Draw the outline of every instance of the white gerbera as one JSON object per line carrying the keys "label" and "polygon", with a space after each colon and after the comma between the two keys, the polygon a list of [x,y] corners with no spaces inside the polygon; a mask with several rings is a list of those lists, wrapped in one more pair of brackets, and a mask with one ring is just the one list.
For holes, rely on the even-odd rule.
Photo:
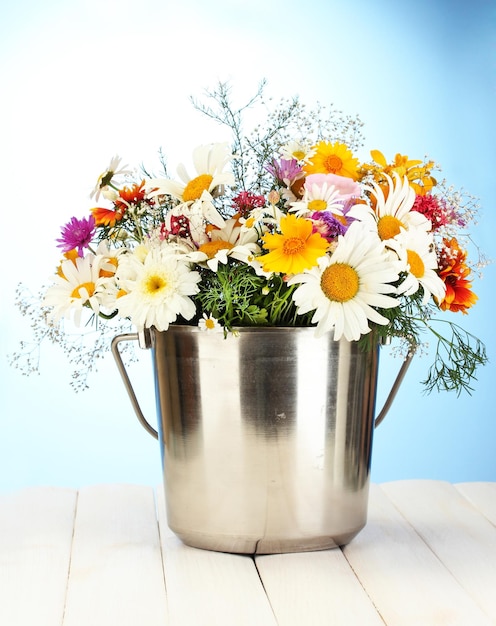
{"label": "white gerbera", "polygon": [[395,241],[398,245],[394,247],[400,258],[405,261],[407,275],[398,288],[401,293],[408,296],[416,293],[421,288],[423,292],[422,304],[426,305],[432,296],[440,302],[445,298],[446,286],[437,273],[438,265],[432,234],[420,229],[401,230],[399,235],[395,237]]}
{"label": "white gerbera", "polygon": [[369,321],[386,326],[389,321],[374,308],[391,308],[397,306],[398,299],[384,294],[396,294],[396,289],[393,283],[399,279],[400,263],[392,261],[380,239],[364,225],[356,221],[348,229],[346,233],[338,238],[338,244],[332,255],[327,254],[319,259],[318,266],[294,276],[288,281],[289,285],[301,283],[294,293],[293,298],[300,315],[315,310],[311,323],[317,323],[316,335],[320,336],[334,329],[334,339],[339,340],[343,335],[348,341],[356,340],[370,331]]}
{"label": "white gerbera", "polygon": [[189,264],[180,256],[164,248],[150,250],[142,261],[135,254],[124,257],[118,269],[116,277],[121,289],[126,293],[117,300],[119,316],[128,317],[138,329],[154,326],[160,331],[166,330],[180,316],[187,320],[191,319],[196,311],[195,303],[188,297],[199,292],[200,273],[190,270]]}
{"label": "white gerbera", "polygon": [[70,318],[73,313],[76,326],[80,324],[83,307],[90,307],[97,315],[105,299],[105,285],[110,279],[101,275],[102,265],[104,257],[89,253],[84,258],[78,257],[74,261],[70,260],[63,261],[60,267],[59,273],[55,278],[54,284],[47,290],[42,305],[54,307],[50,317],[56,321],[63,317]]}

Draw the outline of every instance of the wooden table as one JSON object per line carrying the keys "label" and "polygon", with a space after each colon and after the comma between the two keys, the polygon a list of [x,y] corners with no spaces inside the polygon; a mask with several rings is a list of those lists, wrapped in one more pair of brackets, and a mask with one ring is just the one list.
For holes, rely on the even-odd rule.
{"label": "wooden table", "polygon": [[346,547],[329,551],[252,557],[203,551],[185,546],[166,527],[162,489],[131,485],[99,485],[76,489],[37,487],[0,495],[0,625],[5,626],[223,626],[401,625],[428,626],[435,624],[469,626],[496,624],[496,483],[466,483],[454,485],[437,481],[401,481],[371,486],[368,526]]}

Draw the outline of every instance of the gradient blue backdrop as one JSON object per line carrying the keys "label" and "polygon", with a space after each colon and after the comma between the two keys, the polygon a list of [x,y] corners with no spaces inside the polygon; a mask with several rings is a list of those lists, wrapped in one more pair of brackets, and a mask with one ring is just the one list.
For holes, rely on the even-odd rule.
{"label": "gradient blue backdrop", "polygon": [[[358,113],[365,123],[366,147],[380,149],[390,158],[398,151],[420,159],[427,155],[441,164],[448,181],[479,196],[483,211],[474,237],[488,256],[494,258],[495,102],[495,3],[489,2],[366,0],[335,1],[195,0],[90,0],[58,1],[10,0],[0,8],[0,67],[2,82],[0,169],[2,196],[2,275],[1,338],[0,491],[38,484],[78,486],[98,482],[133,482],[157,485],[161,480],[158,445],[137,423],[111,358],[103,360],[89,391],[77,395],[70,390],[68,368],[64,358],[49,346],[42,354],[42,375],[26,378],[8,366],[7,357],[30,330],[13,306],[15,286],[20,280],[34,291],[50,277],[57,255],[54,243],[61,225],[73,215],[84,215],[88,208],[88,194],[96,176],[116,152],[131,164],[154,163],[159,146],[164,148],[171,165],[187,160],[196,144],[219,140],[219,130],[192,110],[186,99],[221,80],[230,80],[240,99],[252,94],[259,80],[266,76],[273,97],[299,95],[307,104],[332,102],[348,114]],[[445,394],[423,395],[420,383],[430,361],[417,356],[390,414],[375,434],[372,477],[377,482],[411,477],[453,480],[496,480],[495,368],[494,307],[495,268],[491,264],[473,285],[481,300],[469,315],[457,320],[485,341],[491,363],[480,374],[472,396]],[[132,372],[146,414],[153,420],[154,404],[147,353]],[[384,354],[379,385],[381,403],[400,363]]]}

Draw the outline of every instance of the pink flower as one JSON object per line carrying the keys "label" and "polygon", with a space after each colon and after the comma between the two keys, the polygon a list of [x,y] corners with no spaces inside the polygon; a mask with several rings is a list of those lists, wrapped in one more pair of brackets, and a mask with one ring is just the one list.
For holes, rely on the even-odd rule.
{"label": "pink flower", "polygon": [[314,184],[321,188],[325,183],[329,189],[332,186],[336,188],[341,196],[338,200],[345,200],[360,196],[361,190],[360,184],[347,177],[346,177],[330,173],[326,174],[311,174],[306,177],[305,184],[305,189],[311,190]]}

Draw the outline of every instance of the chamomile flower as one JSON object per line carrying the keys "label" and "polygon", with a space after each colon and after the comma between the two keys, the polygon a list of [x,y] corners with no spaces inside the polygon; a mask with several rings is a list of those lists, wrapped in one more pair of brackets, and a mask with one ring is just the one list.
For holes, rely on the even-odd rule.
{"label": "chamomile flower", "polygon": [[223,332],[224,329],[217,319],[211,315],[204,313],[202,317],[198,322],[198,326],[200,330],[212,333],[216,333]]}
{"label": "chamomile flower", "polygon": [[116,275],[120,288],[127,293],[118,299],[117,303],[120,316],[129,318],[138,329],[154,326],[158,331],[164,331],[180,316],[187,320],[191,319],[197,310],[190,296],[199,292],[200,273],[190,270],[189,264],[182,257],[164,248],[151,248],[142,261],[135,255],[126,256]]}
{"label": "chamomile flower", "polygon": [[332,255],[326,255],[320,258],[317,266],[293,277],[288,281],[288,285],[300,284],[292,296],[300,315],[315,310],[311,323],[317,323],[316,335],[320,336],[334,329],[334,339],[338,340],[343,337],[350,341],[357,340],[364,334],[370,332],[369,322],[386,325],[390,322],[378,312],[377,308],[391,308],[398,305],[397,299],[387,294],[396,294],[396,289],[392,284],[399,278],[399,265],[391,261],[380,239],[365,226],[356,221],[350,225],[345,235],[339,237],[338,245]]}

